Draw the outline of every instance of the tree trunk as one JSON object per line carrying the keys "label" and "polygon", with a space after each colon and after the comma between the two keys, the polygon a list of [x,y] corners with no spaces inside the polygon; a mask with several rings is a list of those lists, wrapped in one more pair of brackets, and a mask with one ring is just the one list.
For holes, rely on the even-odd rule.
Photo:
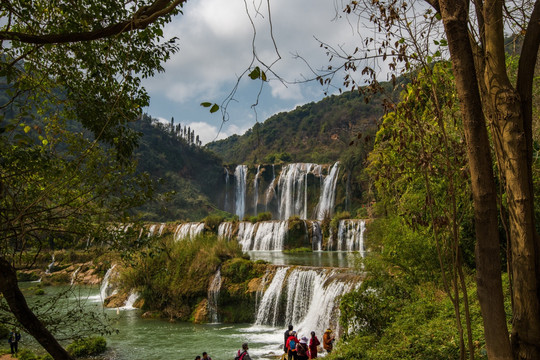
{"label": "tree trunk", "polygon": [[14,268],[2,257],[0,257],[0,291],[3,295],[11,311],[19,322],[21,323],[29,334],[33,336],[50,355],[56,360],[74,360],[40,321],[28,306],[25,298],[18,286],[16,272]]}
{"label": "tree trunk", "polygon": [[489,359],[513,359],[508,333],[504,308],[499,251],[499,236],[498,231],[496,191],[487,130],[480,97],[473,55],[468,34],[468,1],[460,0],[440,0],[439,4],[450,51],[463,120],[471,178],[475,218],[477,277],[478,295],[483,317],[486,345]]}
{"label": "tree trunk", "polygon": [[488,94],[486,101],[490,101],[495,111],[491,120],[494,126],[495,149],[501,162],[503,174],[505,179],[509,218],[513,281],[513,312],[512,345],[515,357],[519,359],[540,359],[540,305],[538,295],[538,275],[536,271],[538,258],[535,247],[534,208],[528,179],[532,179],[531,170],[528,165],[529,151],[532,155],[532,146],[529,150],[521,108],[521,101],[517,93],[513,88],[506,72],[502,8],[502,0],[488,0],[484,5],[486,66],[484,70],[484,78]]}

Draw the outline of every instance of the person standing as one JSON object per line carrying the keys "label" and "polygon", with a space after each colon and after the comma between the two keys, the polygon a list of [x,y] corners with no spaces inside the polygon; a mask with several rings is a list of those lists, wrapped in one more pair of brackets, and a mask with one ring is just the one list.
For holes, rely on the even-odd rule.
{"label": "person standing", "polygon": [[284,352],[287,353],[287,340],[290,335],[291,335],[291,331],[293,330],[293,326],[291,323],[288,327],[288,330],[285,331],[284,336]]}
{"label": "person standing", "polygon": [[235,356],[235,360],[251,360],[251,359],[247,351],[249,347],[247,342],[242,344],[242,351],[238,349],[238,353],[236,357]]}
{"label": "person standing", "polygon": [[8,343],[10,344],[11,355],[16,355],[18,352],[18,343],[21,339],[21,334],[14,328],[10,334],[8,339]]}
{"label": "person standing", "polygon": [[309,344],[309,353],[310,359],[314,359],[317,358],[318,347],[320,344],[320,342],[316,336],[315,332],[313,330],[311,333],[311,338]]}
{"label": "person standing", "polygon": [[292,359],[297,360],[297,353],[296,348],[299,343],[299,341],[297,337],[296,336],[296,331],[291,331],[291,335],[288,338],[286,343],[288,360]]}
{"label": "person standing", "polygon": [[335,340],[335,338],[332,334],[332,330],[329,328],[328,328],[323,335],[323,348],[330,354],[333,349],[333,344]]}
{"label": "person standing", "polygon": [[302,337],[297,345],[296,350],[297,348],[297,360],[308,360],[308,347],[307,343],[308,341],[307,337]]}

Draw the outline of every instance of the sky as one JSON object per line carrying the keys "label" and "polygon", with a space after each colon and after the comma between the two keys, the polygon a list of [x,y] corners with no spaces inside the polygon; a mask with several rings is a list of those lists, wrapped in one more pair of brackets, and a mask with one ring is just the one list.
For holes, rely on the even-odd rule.
{"label": "sky", "polygon": [[[175,123],[190,126],[204,143],[236,134],[242,134],[257,122],[262,122],[272,115],[280,112],[293,110],[297,106],[322,99],[325,89],[317,82],[297,83],[314,77],[312,70],[329,66],[329,59],[318,40],[333,45],[352,49],[360,42],[355,26],[337,15],[342,15],[341,0],[270,0],[272,32],[270,32],[267,0],[193,0],[184,5],[183,15],[178,15],[164,29],[165,37],[178,37],[179,50],[164,66],[166,71],[142,82],[151,96],[150,105],[145,111],[153,117],[168,122],[174,117]],[[237,92],[228,107],[228,120],[224,122],[220,111],[212,114],[199,104],[206,102],[221,104],[235,87],[238,77],[251,65],[253,48],[265,64],[275,63],[272,68],[279,77],[289,82],[285,84],[271,74],[267,74],[269,81],[264,84],[257,106],[253,108],[261,83],[244,76],[240,81]],[[250,22],[250,15],[255,25],[255,41],[253,28]],[[274,35],[276,49],[272,40],[270,34]],[[308,60],[309,65],[295,55]]]}

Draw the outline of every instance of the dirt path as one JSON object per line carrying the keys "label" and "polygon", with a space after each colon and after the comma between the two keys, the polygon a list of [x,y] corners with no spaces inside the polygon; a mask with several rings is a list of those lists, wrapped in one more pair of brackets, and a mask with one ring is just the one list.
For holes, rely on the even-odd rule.
{"label": "dirt path", "polygon": [[5,354],[7,355],[0,355],[0,360],[10,360],[15,358],[12,358],[10,354]]}

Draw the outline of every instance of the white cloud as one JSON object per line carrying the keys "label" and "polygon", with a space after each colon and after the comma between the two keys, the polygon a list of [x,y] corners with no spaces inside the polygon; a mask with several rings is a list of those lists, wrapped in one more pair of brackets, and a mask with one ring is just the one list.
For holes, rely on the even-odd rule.
{"label": "white cloud", "polygon": [[199,135],[199,138],[203,145],[216,140],[224,139],[234,134],[243,135],[251,126],[242,127],[232,124],[223,127],[220,132],[219,127],[209,124],[205,122],[192,122],[187,124],[190,129],[195,131],[195,136]]}

